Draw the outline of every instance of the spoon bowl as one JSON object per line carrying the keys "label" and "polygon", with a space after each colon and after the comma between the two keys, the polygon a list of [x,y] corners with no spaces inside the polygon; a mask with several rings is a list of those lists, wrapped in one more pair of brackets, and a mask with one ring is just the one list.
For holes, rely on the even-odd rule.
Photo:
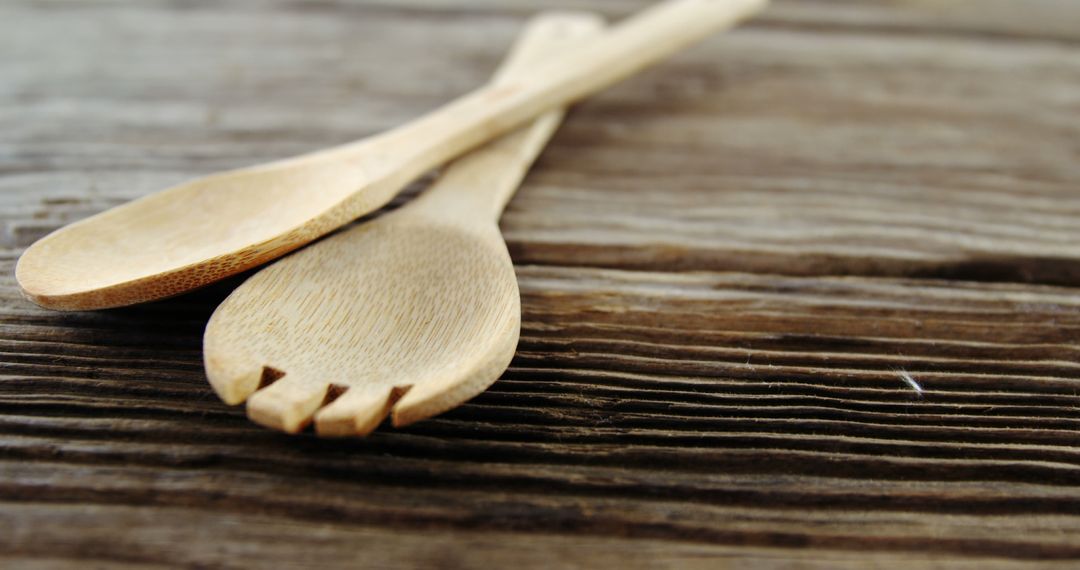
{"label": "spoon bowl", "polygon": [[188,182],[134,201],[73,224],[36,242],[20,258],[15,273],[25,295],[40,305],[56,309],[87,309],[131,304],[175,295],[239,272],[279,256],[371,209],[353,196],[357,187],[369,188],[362,196],[376,205],[392,198],[381,194],[361,162],[345,162],[328,153],[320,157],[274,163],[255,168],[227,172]]}

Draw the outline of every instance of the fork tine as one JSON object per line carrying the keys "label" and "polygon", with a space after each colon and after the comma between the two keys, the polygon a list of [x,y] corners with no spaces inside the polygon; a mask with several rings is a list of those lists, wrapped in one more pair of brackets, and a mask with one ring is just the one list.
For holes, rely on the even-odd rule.
{"label": "fork tine", "polygon": [[[437,415],[457,406],[482,392],[494,382],[505,368],[505,363],[501,368],[487,367],[480,370],[471,371],[462,376],[448,376],[417,383],[405,392],[393,407],[392,424],[396,427],[403,427],[424,419]],[[509,356],[503,359],[508,363]],[[509,354],[513,354],[511,346]]]}
{"label": "fork tine", "polygon": [[[208,357],[205,363],[207,378],[213,389],[224,402],[230,405],[235,405],[243,402],[262,385],[269,382],[264,381],[268,375],[268,369],[262,366],[254,365],[238,365],[234,362],[227,362],[222,359]],[[274,380],[272,371],[270,381]]]}
{"label": "fork tine", "polygon": [[453,374],[444,374],[440,376],[423,379],[408,387],[392,408],[392,422],[394,427],[403,427],[424,419],[435,416],[458,406],[483,392],[497,380],[508,367],[515,353],[519,337],[520,319],[519,313],[515,312],[507,323],[506,333],[491,335],[497,341],[486,354],[487,360],[483,366]]}
{"label": "fork tine", "polygon": [[331,403],[319,410],[315,416],[315,428],[318,436],[333,437],[364,436],[370,433],[379,425],[389,412],[395,399],[391,390],[365,391],[359,388],[347,391]]}
{"label": "fork tine", "polygon": [[286,375],[285,377],[264,388],[257,391],[247,400],[247,415],[251,420],[261,425],[289,433],[297,433],[307,426],[318,408],[323,405],[330,387],[329,383],[317,383]]}

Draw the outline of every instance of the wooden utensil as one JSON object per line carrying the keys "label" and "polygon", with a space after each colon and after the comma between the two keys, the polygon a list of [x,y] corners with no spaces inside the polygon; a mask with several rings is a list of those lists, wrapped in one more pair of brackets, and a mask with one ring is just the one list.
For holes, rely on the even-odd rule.
{"label": "wooden utensil", "polygon": [[767,0],[670,0],[653,7],[566,53],[546,58],[532,73],[519,76],[511,83],[485,86],[412,123],[358,142],[294,158],[202,178],[139,199],[62,228],[33,244],[21,257],[15,273],[26,297],[45,307],[66,310],[85,310],[122,306],[179,294],[260,264],[287,253],[386,203],[407,183],[435,167],[551,109],[568,104],[632,74],[759,10]]}
{"label": "wooden utensil", "polygon": [[[392,408],[394,424],[400,426],[440,413],[482,392],[505,370],[515,352],[520,326],[519,294],[514,269],[497,225],[498,218],[531,163],[558,126],[563,113],[559,109],[544,115],[529,127],[505,137],[453,163],[426,193],[398,210],[318,242],[261,270],[233,292],[212,315],[204,337],[205,366],[211,384],[225,403],[236,404],[248,399],[248,416],[258,423],[287,432],[297,432],[315,418],[317,433],[327,436],[366,434],[376,427]],[[603,21],[590,14],[550,14],[533,20],[498,74],[495,85],[512,85],[516,78],[533,70],[537,59],[556,48],[600,31]]]}

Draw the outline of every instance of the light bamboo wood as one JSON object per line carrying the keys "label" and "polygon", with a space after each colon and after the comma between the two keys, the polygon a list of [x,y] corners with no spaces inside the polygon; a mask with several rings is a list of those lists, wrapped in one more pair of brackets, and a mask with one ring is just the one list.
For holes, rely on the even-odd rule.
{"label": "light bamboo wood", "polygon": [[[454,163],[424,195],[392,213],[330,237],[261,270],[233,292],[212,315],[204,335],[204,358],[208,378],[218,395],[230,405],[248,400],[248,417],[262,425],[287,432],[298,432],[314,419],[317,433],[324,436],[367,435],[392,411],[394,424],[399,427],[453,408],[488,388],[510,364],[518,341],[520,326],[520,299],[514,268],[496,222],[529,166],[557,128],[564,112],[557,110],[545,114],[528,127],[496,141]],[[543,54],[596,34],[604,25],[598,16],[582,13],[541,15],[529,25],[493,83],[512,86],[516,79],[530,73]]]}
{"label": "light bamboo wood", "polygon": [[759,10],[767,0],[669,0],[639,14],[611,31],[560,57],[550,57],[532,73],[508,83],[485,86],[416,121],[386,133],[343,146],[269,164],[205,177],[134,201],[73,224],[41,239],[22,255],[15,273],[26,297],[45,307],[64,310],[86,310],[121,306],[176,295],[255,266],[285,254],[386,203],[410,181],[433,168],[549,110],[570,103],[630,75]]}

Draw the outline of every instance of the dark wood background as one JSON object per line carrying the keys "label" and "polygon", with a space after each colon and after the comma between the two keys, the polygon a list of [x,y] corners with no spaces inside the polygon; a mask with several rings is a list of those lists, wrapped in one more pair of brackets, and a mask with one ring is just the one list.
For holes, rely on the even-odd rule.
{"label": "dark wood background", "polygon": [[[210,312],[237,281],[153,305],[83,314],[50,313],[21,300],[12,273],[21,249],[58,226],[187,178],[340,143],[399,124],[486,80],[528,15],[545,8],[588,8],[619,18],[645,3],[614,1],[3,0],[0,14],[0,566],[53,567],[88,560],[111,566],[264,567],[287,566],[712,568],[750,563],[769,568],[1076,567],[1080,554],[1080,1],[780,0],[763,16],[577,107],[502,220],[521,280],[525,318],[518,356],[502,380],[476,400],[437,419],[352,442],[285,436],[259,428],[215,399],[201,371],[200,336]],[[925,389],[920,397],[901,379],[907,373]]]}

